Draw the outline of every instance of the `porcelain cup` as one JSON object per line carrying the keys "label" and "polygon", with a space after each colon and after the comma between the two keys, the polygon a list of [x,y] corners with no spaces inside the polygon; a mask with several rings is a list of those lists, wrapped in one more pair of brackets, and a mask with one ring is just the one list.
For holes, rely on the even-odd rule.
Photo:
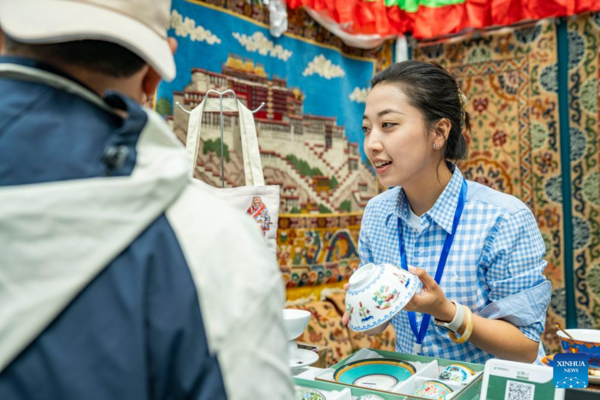
{"label": "porcelain cup", "polygon": [[326,400],[326,398],[324,394],[318,390],[309,388],[300,387],[296,387],[295,390],[295,396],[296,400]]}
{"label": "porcelain cup", "polygon": [[349,328],[355,331],[366,331],[374,328],[388,321],[399,312],[409,302],[412,297],[422,286],[418,277],[400,268],[390,264],[367,264],[357,270],[350,278],[345,301],[346,310],[350,316]]}
{"label": "porcelain cup", "polygon": [[284,323],[287,335],[287,340],[293,340],[300,336],[303,332],[308,324],[311,314],[309,311],[296,309],[284,309],[283,312]]}
{"label": "porcelain cup", "polygon": [[423,397],[433,399],[441,400],[445,400],[448,395],[454,391],[451,388],[445,384],[439,381],[434,380],[424,381],[424,383],[418,387],[414,394]]}
{"label": "porcelain cup", "polygon": [[286,330],[288,342],[288,351],[290,358],[294,358],[295,353],[298,348],[296,343],[294,340],[302,334],[308,324],[311,315],[310,311],[294,309],[284,309],[283,311],[284,325]]}
{"label": "porcelain cup", "polygon": [[463,365],[459,364],[450,364],[438,375],[438,379],[443,381],[447,381],[459,383],[463,383],[469,380],[475,373],[469,368]]}

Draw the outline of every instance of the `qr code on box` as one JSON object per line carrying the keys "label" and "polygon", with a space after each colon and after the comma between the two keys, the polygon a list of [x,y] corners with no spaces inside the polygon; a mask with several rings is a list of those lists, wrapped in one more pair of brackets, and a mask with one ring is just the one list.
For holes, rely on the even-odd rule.
{"label": "qr code on box", "polygon": [[504,400],[534,400],[535,385],[524,383],[512,381],[508,380],[507,384],[505,398]]}

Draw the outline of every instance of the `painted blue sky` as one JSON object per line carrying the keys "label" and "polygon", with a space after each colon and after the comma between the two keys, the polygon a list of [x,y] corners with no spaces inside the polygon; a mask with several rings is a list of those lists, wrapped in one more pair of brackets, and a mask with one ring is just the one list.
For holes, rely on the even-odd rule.
{"label": "painted blue sky", "polygon": [[[256,63],[263,64],[269,77],[275,75],[287,79],[288,87],[297,87],[305,94],[304,107],[305,113],[332,117],[336,117],[338,125],[345,125],[347,138],[352,142],[358,143],[362,151],[362,139],[361,122],[365,104],[350,100],[349,96],[356,88],[365,89],[373,74],[374,61],[359,60],[343,56],[340,52],[283,35],[277,39],[270,35],[268,29],[249,21],[206,6],[182,0],[173,0],[173,9],[183,17],[183,27],[177,33],[175,29],[169,30],[169,35],[177,39],[179,46],[176,56],[177,76],[174,81],[160,84],[157,98],[166,97],[172,102],[172,93],[185,87],[190,81],[192,68],[197,67],[220,73],[222,64],[226,61],[229,53],[252,59]],[[277,51],[267,51],[264,55],[253,49],[248,50],[233,34],[240,38],[253,36],[256,32],[271,42]],[[330,68],[315,68],[326,76],[329,71],[330,80],[316,73],[303,76],[306,69],[315,60],[330,64]],[[197,40],[190,39],[190,31]],[[186,23],[186,16],[192,20]],[[259,46],[265,53],[265,46]]]}

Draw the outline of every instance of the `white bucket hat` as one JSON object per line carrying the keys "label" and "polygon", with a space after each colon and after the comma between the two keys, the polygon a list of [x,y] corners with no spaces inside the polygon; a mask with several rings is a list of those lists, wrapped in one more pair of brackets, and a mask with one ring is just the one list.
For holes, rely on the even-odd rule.
{"label": "white bucket hat", "polygon": [[0,28],[9,36],[24,43],[39,44],[60,43],[81,40],[100,40],[115,43],[137,54],[159,73],[166,80],[171,81],[176,75],[174,60],[167,39],[166,31],[169,25],[171,0],[0,0]]}

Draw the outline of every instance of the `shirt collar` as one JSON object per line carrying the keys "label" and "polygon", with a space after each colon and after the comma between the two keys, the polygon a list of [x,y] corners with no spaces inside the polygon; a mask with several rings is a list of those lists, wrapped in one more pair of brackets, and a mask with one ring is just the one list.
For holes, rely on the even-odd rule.
{"label": "shirt collar", "polygon": [[458,202],[463,181],[463,177],[462,174],[456,166],[454,166],[454,171],[450,181],[432,208],[426,213],[439,225],[448,233],[452,233],[453,222]]}
{"label": "shirt collar", "polygon": [[[434,205],[425,215],[428,215],[449,234],[452,233],[452,229],[453,221],[463,181],[463,176],[457,166],[453,164],[453,174],[451,179],[442,193],[437,200]],[[387,226],[392,216],[401,219],[403,223],[407,224],[409,216],[409,205],[403,188],[400,188],[398,196],[393,207],[390,208],[390,212],[386,217],[386,224]]]}

